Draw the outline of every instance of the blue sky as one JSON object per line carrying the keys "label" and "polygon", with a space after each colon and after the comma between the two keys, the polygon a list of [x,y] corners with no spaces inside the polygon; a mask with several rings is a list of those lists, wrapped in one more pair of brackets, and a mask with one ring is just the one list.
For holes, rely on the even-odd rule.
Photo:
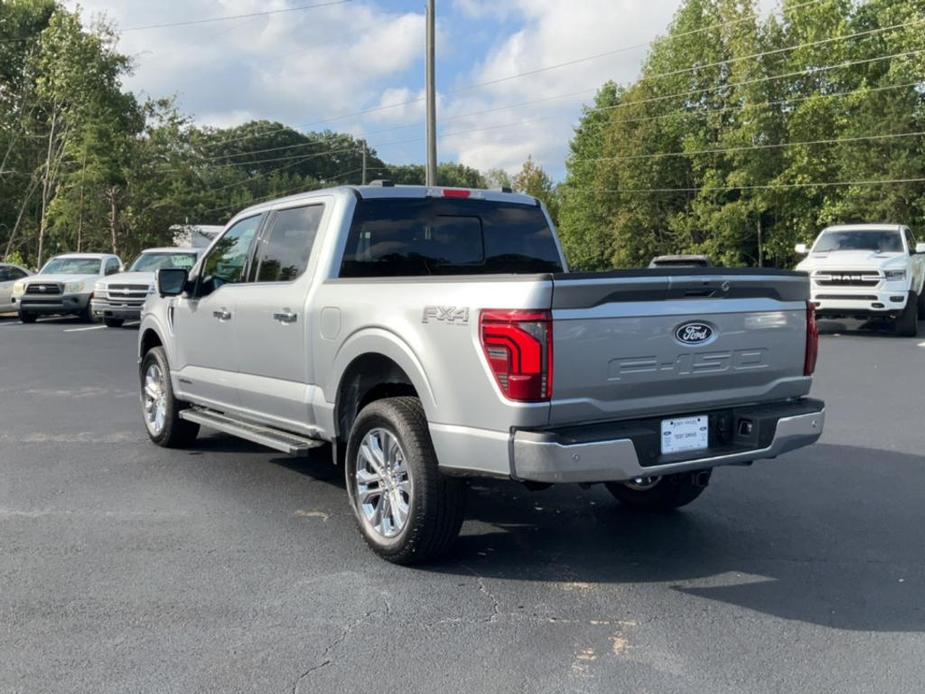
{"label": "blue sky", "polygon": [[[119,48],[134,57],[137,69],[125,86],[155,97],[175,95],[181,109],[203,124],[233,125],[255,118],[277,120],[302,129],[336,129],[366,137],[382,158],[393,163],[423,162],[424,152],[423,104],[419,102],[394,108],[380,108],[419,98],[423,94],[424,0],[352,0],[339,5],[225,22],[124,32]],[[439,158],[485,169],[497,167],[513,171],[530,155],[557,178],[563,177],[568,142],[582,106],[604,80],[631,81],[638,73],[648,41],[665,31],[679,3],[668,0],[437,0],[438,30]],[[305,6],[313,0],[82,0],[85,17],[104,15],[121,28]],[[516,79],[505,79],[522,72],[577,59],[574,65]],[[492,85],[466,89],[470,84],[501,79]]]}

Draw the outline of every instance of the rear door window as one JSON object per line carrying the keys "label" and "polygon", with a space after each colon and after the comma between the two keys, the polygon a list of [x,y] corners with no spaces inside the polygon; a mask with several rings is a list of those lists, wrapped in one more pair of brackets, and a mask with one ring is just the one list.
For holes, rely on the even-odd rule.
{"label": "rear door window", "polygon": [[340,277],[380,277],[475,274],[544,273],[561,272],[562,266],[558,248],[543,211],[537,206],[476,200],[434,199],[393,199],[359,200],[340,271]]}
{"label": "rear door window", "polygon": [[285,282],[292,281],[299,277],[307,268],[313,245],[324,211],[324,206],[319,204],[286,209],[273,213],[263,234],[257,250],[253,276],[255,282]]}

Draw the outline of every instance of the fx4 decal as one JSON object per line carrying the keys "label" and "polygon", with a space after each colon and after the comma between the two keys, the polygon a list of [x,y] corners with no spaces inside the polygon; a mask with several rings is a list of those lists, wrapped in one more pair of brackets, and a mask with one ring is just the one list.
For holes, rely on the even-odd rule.
{"label": "fx4 decal", "polygon": [[454,306],[425,306],[423,312],[422,323],[439,322],[463,325],[467,324],[469,320],[469,308],[458,308]]}

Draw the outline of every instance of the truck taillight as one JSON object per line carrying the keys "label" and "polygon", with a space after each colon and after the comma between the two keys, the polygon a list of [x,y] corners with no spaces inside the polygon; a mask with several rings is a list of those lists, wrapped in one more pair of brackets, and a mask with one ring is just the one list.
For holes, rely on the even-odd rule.
{"label": "truck taillight", "polygon": [[480,314],[480,337],[484,353],[498,385],[504,395],[511,400],[523,402],[538,402],[551,400],[553,387],[553,341],[551,312],[544,310],[519,310],[485,309]]}
{"label": "truck taillight", "polygon": [[806,344],[804,368],[804,375],[809,376],[814,373],[818,357],[819,341],[819,330],[815,313],[815,307],[813,303],[808,302],[806,316]]}

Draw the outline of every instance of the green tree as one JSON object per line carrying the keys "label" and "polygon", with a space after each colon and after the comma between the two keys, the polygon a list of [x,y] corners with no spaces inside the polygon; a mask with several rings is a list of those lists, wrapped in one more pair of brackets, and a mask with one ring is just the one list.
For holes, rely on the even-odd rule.
{"label": "green tree", "polygon": [[556,187],[550,177],[543,168],[533,161],[532,157],[528,157],[521,170],[513,177],[512,181],[514,190],[537,198],[546,206],[554,222],[558,220],[559,205]]}
{"label": "green tree", "polygon": [[[612,116],[613,109],[621,102],[622,91],[614,82],[608,82],[597,93],[592,105],[585,108],[570,144],[570,155],[566,163],[567,169],[566,179],[560,189],[559,234],[571,267],[578,270],[602,270],[611,268],[613,235],[611,229],[611,220],[616,211],[613,204],[614,195],[600,192],[597,185],[604,149],[603,135]],[[608,185],[615,185],[615,180],[609,180]]]}

